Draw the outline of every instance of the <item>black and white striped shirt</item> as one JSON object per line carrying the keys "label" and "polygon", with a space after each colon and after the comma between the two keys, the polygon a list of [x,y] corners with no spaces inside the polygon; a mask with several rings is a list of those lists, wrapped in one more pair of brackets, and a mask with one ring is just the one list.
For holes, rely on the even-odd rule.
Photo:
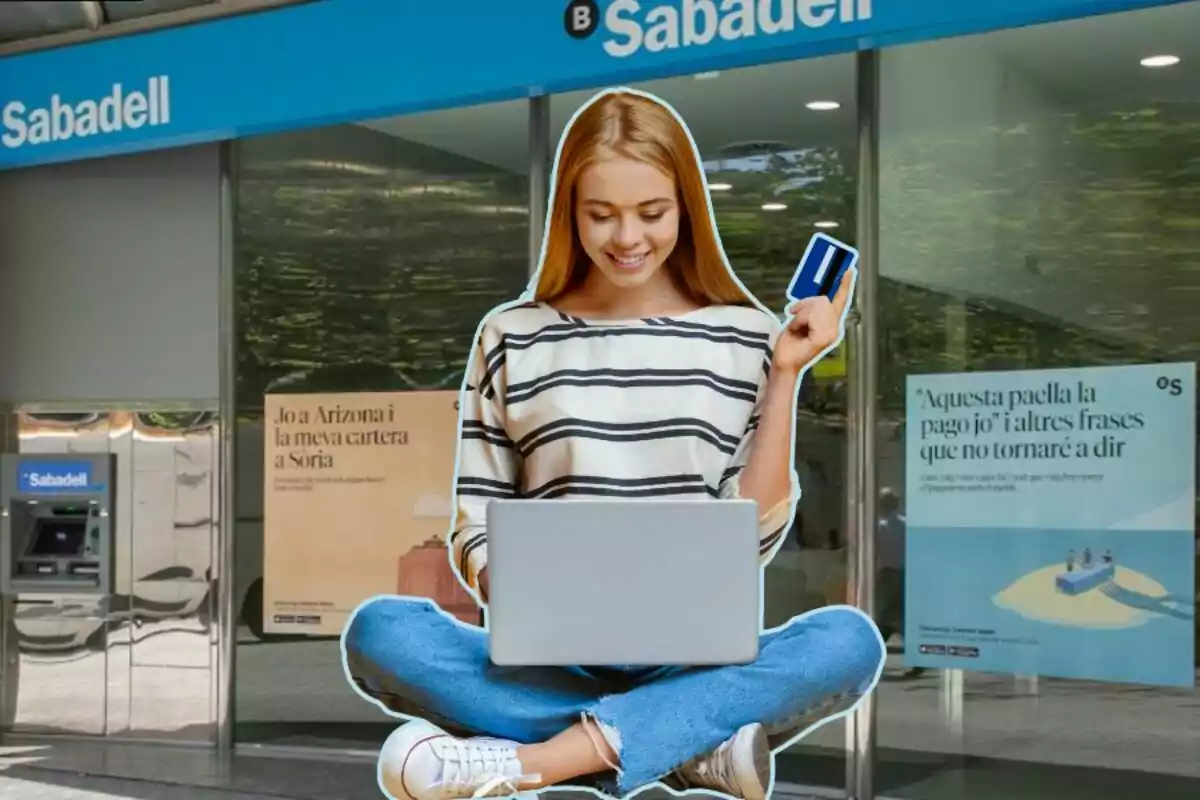
{"label": "black and white striped shirt", "polygon": [[[739,498],[738,479],[757,425],[773,347],[781,327],[779,321],[757,307],[711,306],[677,316],[608,322],[584,321],[541,303],[527,303],[495,312],[484,321],[468,367],[462,402],[462,423],[456,496],[457,515],[451,542],[455,565],[473,590],[487,561],[486,504],[493,498]],[[775,554],[800,492],[793,472],[791,498],[771,509],[760,509],[760,551],[765,562]]]}

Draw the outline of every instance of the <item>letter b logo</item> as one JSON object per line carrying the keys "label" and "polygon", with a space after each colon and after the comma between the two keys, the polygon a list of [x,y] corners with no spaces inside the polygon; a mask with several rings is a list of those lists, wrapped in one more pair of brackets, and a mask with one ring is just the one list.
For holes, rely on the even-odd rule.
{"label": "letter b logo", "polygon": [[567,34],[576,39],[584,39],[591,35],[595,30],[598,24],[599,10],[595,0],[571,0],[566,9],[564,16],[564,22]]}

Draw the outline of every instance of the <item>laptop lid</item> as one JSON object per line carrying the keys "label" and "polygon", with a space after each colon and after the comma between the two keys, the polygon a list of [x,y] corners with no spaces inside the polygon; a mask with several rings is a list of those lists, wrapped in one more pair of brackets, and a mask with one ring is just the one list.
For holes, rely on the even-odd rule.
{"label": "laptop lid", "polygon": [[517,500],[492,500],[488,507],[489,640],[492,662],[502,666],[709,665],[747,663],[757,658],[761,618],[761,579],[756,505],[753,501],[635,500]]}

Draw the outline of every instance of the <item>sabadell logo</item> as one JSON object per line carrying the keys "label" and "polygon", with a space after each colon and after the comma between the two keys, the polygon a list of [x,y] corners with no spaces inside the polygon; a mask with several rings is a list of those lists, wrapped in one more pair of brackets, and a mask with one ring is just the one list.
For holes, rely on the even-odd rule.
{"label": "sabadell logo", "polygon": [[11,149],[115,133],[125,130],[135,130],[144,126],[157,127],[169,124],[171,119],[169,76],[162,75],[149,78],[143,86],[132,87],[113,82],[105,96],[67,99],[57,93],[52,94],[45,103],[32,107],[21,101],[9,101],[0,110],[0,143]]}
{"label": "sabadell logo", "polygon": [[576,39],[588,39],[599,31],[605,37],[602,46],[607,55],[622,59],[640,51],[659,52],[694,46],[703,46],[717,40],[730,42],[760,36],[769,36],[793,31],[799,28],[818,29],[833,23],[843,24],[871,19],[873,0],[683,0],[677,4],[645,3],[635,0],[612,0],[602,14],[596,0],[570,0],[564,15],[564,24],[568,35]]}
{"label": "sabadell logo", "polygon": [[50,472],[46,473],[32,472],[27,475],[28,485],[35,489],[83,488],[88,486],[89,480],[86,472],[59,473]]}

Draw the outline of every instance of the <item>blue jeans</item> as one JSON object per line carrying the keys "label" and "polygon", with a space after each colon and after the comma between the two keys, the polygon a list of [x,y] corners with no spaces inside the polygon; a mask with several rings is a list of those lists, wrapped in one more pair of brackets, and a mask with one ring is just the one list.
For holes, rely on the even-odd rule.
{"label": "blue jeans", "polygon": [[838,698],[861,696],[875,687],[886,655],[880,635],[871,619],[849,606],[832,606],[810,612],[762,634],[759,658],[752,664],[701,668],[671,667],[632,670],[619,668],[499,667],[490,662],[486,631],[451,618],[429,600],[406,597],[376,597],[361,605],[349,619],[342,638],[346,672],[357,688],[390,711],[436,723],[453,733],[491,736],[527,743],[542,743],[586,717],[596,721],[619,757],[621,771],[597,787],[623,795],[656,781],[694,757],[711,751],[745,725],[758,721],[769,727],[795,725]]}

